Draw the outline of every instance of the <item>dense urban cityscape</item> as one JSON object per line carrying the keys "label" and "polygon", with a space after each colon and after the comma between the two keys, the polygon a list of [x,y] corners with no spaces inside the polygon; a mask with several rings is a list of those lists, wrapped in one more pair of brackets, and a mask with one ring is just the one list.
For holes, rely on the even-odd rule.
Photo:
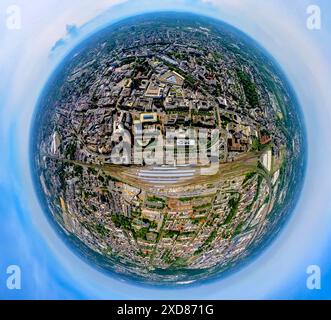
{"label": "dense urban cityscape", "polygon": [[296,130],[300,123],[291,100],[291,94],[273,62],[254,44],[228,26],[200,18],[175,14],[159,14],[159,16],[143,16],[122,22],[96,35],[73,52],[65,67],[53,80],[51,89],[41,102],[43,110],[40,116],[35,158],[40,185],[53,218],[67,235],[77,238],[79,243],[102,259],[101,267],[151,283],[188,283],[232,268],[249,257],[251,253],[277,225],[288,212],[290,205],[286,198],[295,182],[294,172],[301,149],[302,138]]}

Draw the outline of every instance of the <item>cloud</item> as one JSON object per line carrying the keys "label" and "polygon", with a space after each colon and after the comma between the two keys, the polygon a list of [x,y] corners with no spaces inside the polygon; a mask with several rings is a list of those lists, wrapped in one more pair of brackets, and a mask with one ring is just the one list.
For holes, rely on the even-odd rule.
{"label": "cloud", "polygon": [[78,30],[77,26],[73,24],[74,25],[70,25],[70,24],[66,26],[66,30],[68,35],[72,36],[76,36],[78,34]]}
{"label": "cloud", "polygon": [[79,28],[74,24],[67,24],[66,27],[66,33],[65,37],[61,38],[62,39],[57,40],[53,47],[51,49],[51,54],[55,53],[57,50],[66,46],[68,42],[69,42],[79,35]]}

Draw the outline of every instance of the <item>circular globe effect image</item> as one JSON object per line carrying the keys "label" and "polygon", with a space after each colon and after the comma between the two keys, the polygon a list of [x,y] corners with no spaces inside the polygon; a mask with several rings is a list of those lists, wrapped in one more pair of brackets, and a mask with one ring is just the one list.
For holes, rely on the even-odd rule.
{"label": "circular globe effect image", "polygon": [[82,257],[96,267],[114,276],[144,284],[171,286],[199,282],[222,277],[242,266],[257,255],[277,235],[296,205],[303,183],[306,162],[305,133],[301,112],[291,86],[273,58],[253,40],[233,27],[210,18],[185,13],[155,13],[130,18],[110,26],[94,34],[69,53],[47,83],[36,109],[31,138],[31,152],[33,173],[39,197],[46,214],[67,243]]}

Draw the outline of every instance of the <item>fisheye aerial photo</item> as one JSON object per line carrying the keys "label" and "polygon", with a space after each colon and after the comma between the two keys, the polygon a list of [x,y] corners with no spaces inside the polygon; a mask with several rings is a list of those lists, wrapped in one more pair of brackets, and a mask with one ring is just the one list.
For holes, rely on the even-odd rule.
{"label": "fisheye aerial photo", "polygon": [[222,308],[220,300],[328,300],[331,296],[331,285],[328,281],[331,237],[330,203],[331,149],[328,139],[330,132],[330,56],[331,4],[325,0],[262,1],[258,0],[95,0],[73,0],[67,3],[50,0],[15,1],[3,0],[0,5],[0,67],[0,147],[4,154],[0,161],[0,211],[4,223],[0,224],[0,300],[107,300],[111,317],[156,318],[164,316],[220,316]]}
{"label": "fisheye aerial photo", "polygon": [[255,42],[231,27],[215,20],[185,13],[155,13],[127,19],[95,34],[67,56],[49,83],[40,101],[36,116],[33,156],[44,202],[54,221],[80,252],[98,266],[152,284],[184,284],[218,275],[231,270],[250,257],[276,233],[293,208],[301,186],[304,161],[303,126],[298,105],[286,80],[274,61]]}

